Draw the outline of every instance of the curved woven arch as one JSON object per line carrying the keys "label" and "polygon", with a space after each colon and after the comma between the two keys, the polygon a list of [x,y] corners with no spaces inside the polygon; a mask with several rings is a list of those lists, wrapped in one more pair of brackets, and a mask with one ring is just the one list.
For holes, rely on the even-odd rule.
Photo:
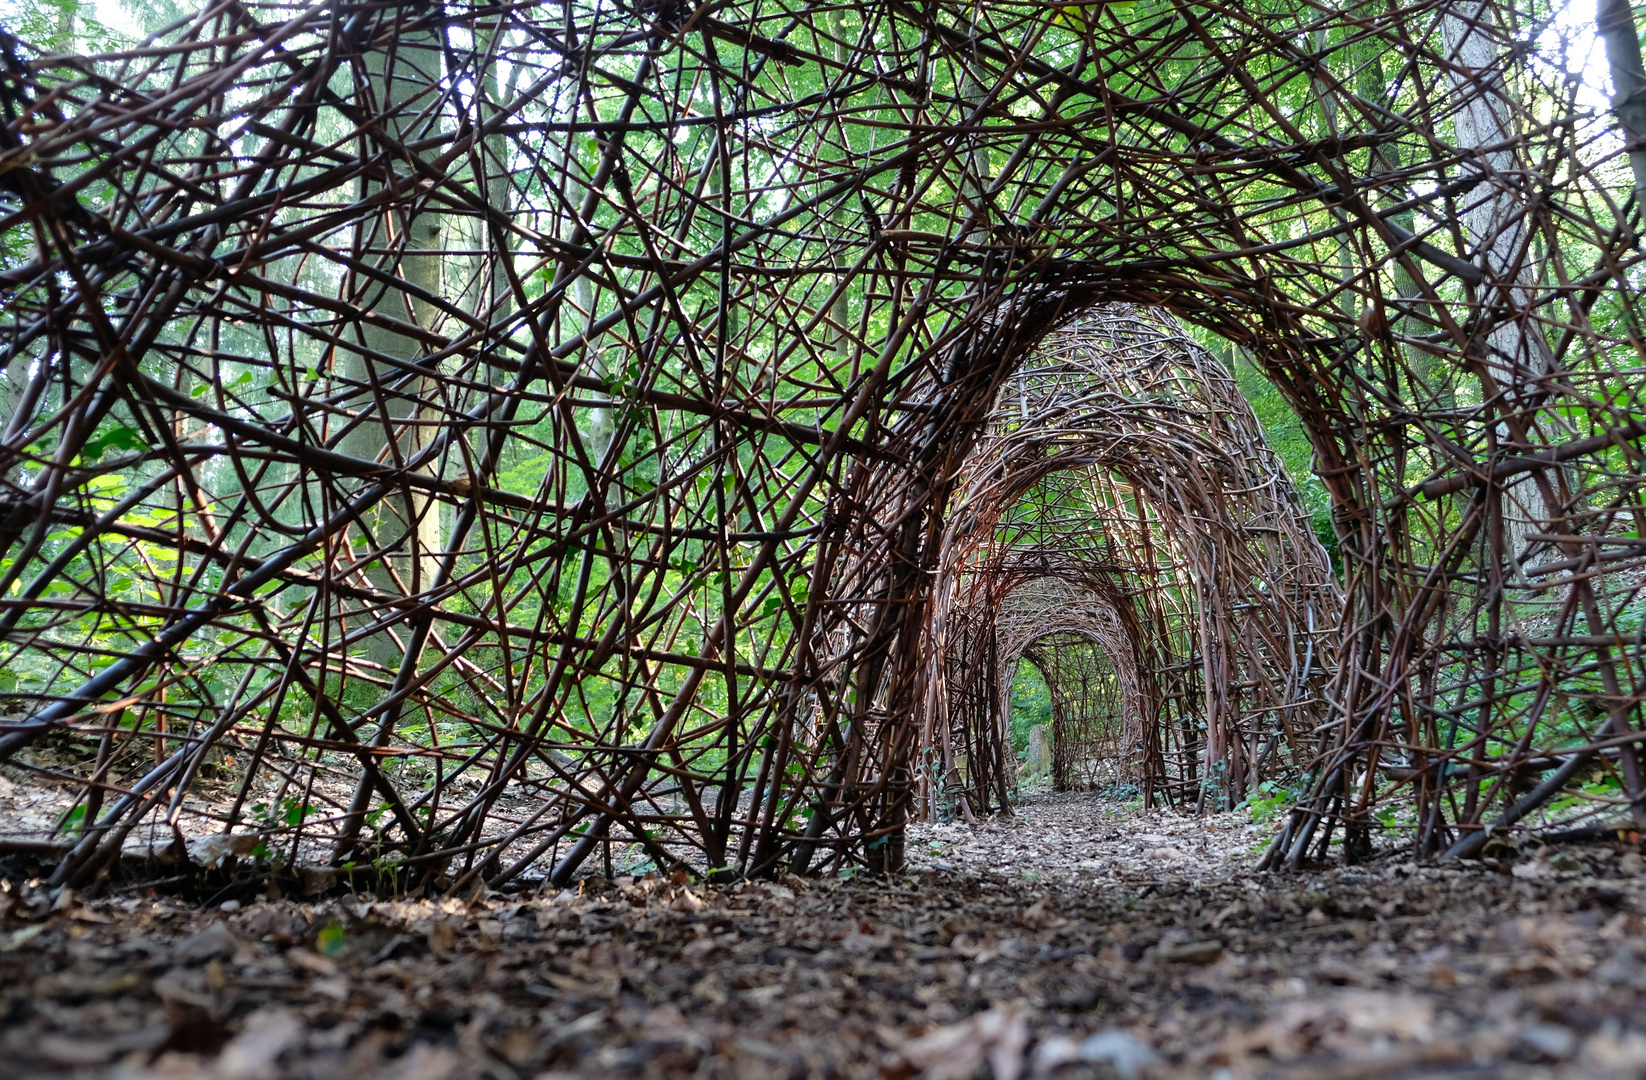
{"label": "curved woven arch", "polygon": [[[1057,578],[1028,579],[1005,600],[997,620],[997,632],[1002,639],[1000,684],[1008,693],[1018,659],[1029,659],[1041,673],[1052,696],[1052,779],[1056,789],[1069,789],[1075,768],[1086,774],[1088,788],[1099,771],[1112,777],[1111,787],[1129,783],[1153,797],[1158,786],[1147,768],[1151,750],[1163,742],[1156,727],[1162,722],[1160,673],[1139,666],[1135,642],[1122,617],[1131,613],[1120,603]],[[1097,738],[1085,737],[1084,731],[1096,718],[1080,710],[1087,704],[1070,680],[1076,674],[1066,660],[1078,641],[1104,660],[1114,677],[1117,705],[1115,730]],[[1009,714],[1009,700],[1001,701],[1002,716]]]}
{"label": "curved woven arch", "polygon": [[1129,710],[1133,710],[1123,678],[1100,643],[1080,635],[1059,635],[1038,640],[1023,655],[1040,671],[1051,695],[1051,759],[1049,768],[1053,791],[1097,790],[1113,795],[1137,791],[1133,769],[1127,768],[1136,751],[1125,739]]}
{"label": "curved woven arch", "polygon": [[[1299,771],[1312,755],[1309,734],[1323,719],[1330,664],[1313,658],[1335,629],[1340,597],[1309,517],[1223,364],[1160,313],[1114,305],[1083,311],[1079,323],[1048,336],[1000,400],[991,426],[962,471],[949,522],[934,618],[934,653],[958,652],[962,660],[937,659],[933,680],[948,685],[950,723],[974,724],[980,732],[943,733],[941,755],[950,773],[954,746],[1004,738],[1011,670],[1033,641],[1062,631],[1089,635],[1113,658],[1125,689],[1127,768],[1149,799],[1230,804],[1243,798],[1269,760]],[[973,771],[973,801],[986,808],[989,779],[999,788],[1005,774]],[[969,628],[952,643],[942,639],[950,622]],[[931,720],[939,710],[928,708],[928,743],[940,740]],[[967,679],[995,686],[994,695],[976,693]],[[994,671],[971,658],[993,655]]]}

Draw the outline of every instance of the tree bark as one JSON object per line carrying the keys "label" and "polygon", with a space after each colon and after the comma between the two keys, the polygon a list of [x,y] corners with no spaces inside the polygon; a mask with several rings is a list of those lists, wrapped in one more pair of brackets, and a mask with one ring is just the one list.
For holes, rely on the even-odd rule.
{"label": "tree bark", "polygon": [[[357,385],[353,400],[360,419],[338,447],[353,457],[396,465],[429,443],[432,429],[418,422],[431,418],[423,402],[433,396],[433,380],[406,376],[399,368],[379,363],[363,352],[343,351],[340,365],[344,379]],[[430,88],[439,86],[442,60],[440,39],[432,30],[403,34],[371,50],[363,59],[371,99],[362,110],[378,115],[382,144],[365,135],[363,153],[370,156],[387,147],[384,168],[405,168],[395,147],[426,134],[429,124],[422,116]],[[368,519],[373,547],[386,547],[390,553],[364,570],[375,589],[412,596],[428,587],[436,571],[442,538],[438,508],[428,496],[403,490],[385,499]],[[442,295],[446,222],[443,214],[404,208],[365,220],[358,228],[357,246],[363,256],[384,271],[434,296]],[[439,310],[409,293],[373,281],[364,287],[367,308],[425,328],[438,330]],[[411,364],[423,359],[420,341],[366,322],[358,327],[358,339],[365,349]],[[367,659],[389,670],[399,667],[404,647],[387,630],[370,636],[363,649]]]}
{"label": "tree bark", "polygon": [[1634,193],[1638,211],[1646,211],[1646,68],[1643,64],[1638,34],[1631,6],[1626,0],[1599,0],[1597,7],[1597,30],[1604,43],[1613,86],[1612,105],[1624,138],[1634,180]]}

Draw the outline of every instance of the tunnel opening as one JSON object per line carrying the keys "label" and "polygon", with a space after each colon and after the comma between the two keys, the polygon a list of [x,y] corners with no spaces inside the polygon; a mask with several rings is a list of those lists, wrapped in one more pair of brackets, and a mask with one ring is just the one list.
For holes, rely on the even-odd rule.
{"label": "tunnel opening", "polygon": [[1312,758],[1314,730],[1328,710],[1323,692],[1333,675],[1324,644],[1335,631],[1341,595],[1312,520],[1225,365],[1183,328],[1161,313],[1113,304],[1088,310],[1041,341],[996,403],[988,430],[961,472],[938,575],[925,752],[940,767],[923,771],[922,807],[929,815],[956,801],[970,817],[1008,807],[1015,733],[1010,691],[1025,662],[1043,675],[1063,733],[1052,749],[1056,785],[1094,784],[1100,772],[1111,790],[1136,789],[1148,806],[1168,805],[1196,812],[1228,810],[1270,780],[1297,784]]}
{"label": "tunnel opening", "polygon": [[[1026,664],[1039,674],[1046,689],[1045,762],[1039,770],[1047,775],[1053,792],[1086,791],[1125,801],[1139,794],[1137,787],[1123,779],[1130,774],[1125,763],[1124,718],[1127,706],[1118,673],[1099,643],[1081,635],[1064,632],[1038,639],[1026,646],[1019,668]],[[1024,772],[1033,775],[1037,763],[1027,759]]]}

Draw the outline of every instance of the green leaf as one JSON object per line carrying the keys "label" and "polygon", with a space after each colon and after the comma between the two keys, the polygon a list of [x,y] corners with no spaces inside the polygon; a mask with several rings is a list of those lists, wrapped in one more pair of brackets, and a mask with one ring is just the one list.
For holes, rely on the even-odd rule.
{"label": "green leaf", "polygon": [[316,951],[325,956],[331,956],[340,952],[345,946],[345,931],[339,922],[330,922],[320,930],[316,939]]}
{"label": "green leaf", "polygon": [[83,461],[91,462],[98,460],[111,448],[129,451],[147,451],[149,447],[134,429],[123,426],[116,426],[100,434],[96,434],[84,444],[81,456]]}
{"label": "green leaf", "polygon": [[83,803],[72,808],[64,817],[58,827],[58,832],[77,833],[83,829],[87,808]]}

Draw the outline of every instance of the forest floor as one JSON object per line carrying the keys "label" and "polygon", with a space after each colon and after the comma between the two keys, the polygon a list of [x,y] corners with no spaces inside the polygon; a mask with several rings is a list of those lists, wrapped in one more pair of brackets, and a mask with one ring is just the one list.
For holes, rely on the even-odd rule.
{"label": "forest floor", "polygon": [[975,827],[924,824],[911,831],[911,872],[898,878],[741,883],[724,888],[631,878],[554,897],[490,894],[472,901],[267,900],[202,909],[161,895],[56,900],[28,881],[0,885],[0,1076],[196,1077],[223,1080],[639,1077],[1124,1078],[1235,1080],[1496,1077],[1646,1078],[1646,876],[1637,844],[1502,850],[1498,859],[1452,867],[1390,861],[1303,876],[1254,875],[1249,868],[1267,833],[1238,813],[1203,819],[1137,812],[1087,796],[1029,796],[1014,816]]}

